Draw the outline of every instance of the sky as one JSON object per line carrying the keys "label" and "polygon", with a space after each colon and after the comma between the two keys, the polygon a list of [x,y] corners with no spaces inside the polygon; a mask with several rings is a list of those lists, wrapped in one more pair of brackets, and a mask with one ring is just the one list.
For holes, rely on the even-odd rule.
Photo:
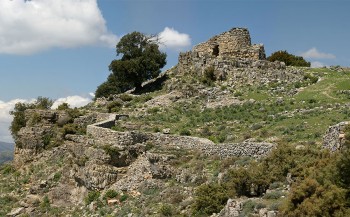
{"label": "sky", "polygon": [[279,50],[286,50],[290,53],[302,56],[312,63],[313,68],[334,65],[350,66],[350,12],[350,1],[345,0],[179,0],[23,0],[0,0],[0,141],[13,141],[7,129],[12,119],[9,113],[17,101],[28,102],[40,96],[48,97],[56,101],[55,106],[66,101],[73,107],[78,107],[90,102],[98,85],[105,81],[109,73],[108,68],[109,63],[116,58],[115,45],[122,36],[133,31],[139,31],[146,34],[156,34],[160,36],[162,44],[161,49],[168,54],[166,69],[176,65],[179,52],[190,50],[193,46],[234,27],[245,27],[249,29],[253,43],[264,44],[267,55]]}

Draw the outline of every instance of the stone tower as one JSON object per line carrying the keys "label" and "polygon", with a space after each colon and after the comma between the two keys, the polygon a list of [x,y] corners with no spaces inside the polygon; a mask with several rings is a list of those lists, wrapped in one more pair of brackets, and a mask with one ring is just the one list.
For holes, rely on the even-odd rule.
{"label": "stone tower", "polygon": [[248,29],[244,28],[233,28],[230,30],[213,37],[206,42],[201,43],[195,46],[192,51],[181,53],[180,52],[178,68],[180,72],[192,71],[201,72],[206,68],[213,66],[217,69],[228,66],[229,68],[234,67],[234,68],[241,67],[249,67],[256,61],[261,61],[266,59],[264,48],[263,44],[251,44],[251,38]]}

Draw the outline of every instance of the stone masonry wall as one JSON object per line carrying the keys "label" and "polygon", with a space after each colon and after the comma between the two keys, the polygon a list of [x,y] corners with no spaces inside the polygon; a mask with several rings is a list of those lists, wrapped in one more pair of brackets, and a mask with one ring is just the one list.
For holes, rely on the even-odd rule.
{"label": "stone masonry wall", "polygon": [[127,132],[120,132],[112,130],[108,128],[104,128],[105,126],[109,126],[113,123],[115,115],[106,120],[106,121],[87,126],[87,134],[93,137],[96,145],[107,145],[107,144],[120,147],[132,145],[139,143],[150,142],[156,145],[162,146],[177,147],[181,148],[201,151],[208,155],[217,155],[223,158],[233,156],[248,156],[258,158],[267,155],[270,151],[276,147],[275,144],[267,143],[259,143],[249,142],[234,144],[215,144],[210,140],[203,138],[184,136],[171,135],[158,133],[144,133],[135,131]]}
{"label": "stone masonry wall", "polygon": [[345,136],[344,131],[345,128],[350,122],[342,122],[340,123],[329,127],[325,134],[323,138],[323,148],[326,148],[332,151],[333,152],[341,149],[343,145]]}
{"label": "stone masonry wall", "polygon": [[200,44],[194,47],[193,50],[184,53],[180,53],[177,68],[177,73],[182,74],[192,74],[201,77],[209,67],[214,67],[216,78],[219,80],[233,80],[233,83],[239,85],[243,83],[266,83],[266,81],[281,81],[292,82],[301,80],[303,77],[303,73],[300,73],[301,70],[286,68],[285,63],[276,61],[276,62],[267,61],[265,53],[264,46],[260,44],[251,45],[251,41],[249,31],[244,28],[234,28],[229,31],[213,37],[206,42]]}

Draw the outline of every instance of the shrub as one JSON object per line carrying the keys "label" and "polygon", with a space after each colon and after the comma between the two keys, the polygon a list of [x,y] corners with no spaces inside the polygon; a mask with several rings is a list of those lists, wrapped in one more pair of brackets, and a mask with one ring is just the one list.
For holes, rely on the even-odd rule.
{"label": "shrub", "polygon": [[314,76],[310,74],[305,74],[303,79],[308,81],[312,84],[316,83],[318,81],[318,77],[316,76]]}
{"label": "shrub", "polygon": [[191,132],[187,129],[183,129],[180,131],[180,135],[186,136],[190,136],[191,134]]}
{"label": "shrub", "polygon": [[133,97],[131,95],[127,94],[121,94],[119,97],[122,101],[127,102],[131,101],[132,99],[133,101]]}
{"label": "shrub", "polygon": [[229,170],[224,179],[226,185],[230,188],[234,189],[238,196],[250,196],[261,195],[265,192],[269,185],[269,178],[267,174],[262,172],[263,171],[262,165],[252,162],[248,168],[241,167],[234,169]]}
{"label": "shrub", "polygon": [[266,59],[272,62],[276,61],[280,61],[284,62],[287,66],[299,66],[310,67],[311,65],[311,63],[306,61],[303,57],[299,56],[296,56],[292,54],[290,54],[286,51],[277,51],[273,53]]}
{"label": "shrub", "polygon": [[51,204],[50,206],[50,200],[49,202],[48,196],[44,196],[44,197],[41,203],[40,204],[40,208],[42,211],[46,211],[50,208]]}
{"label": "shrub", "polygon": [[154,108],[150,108],[146,111],[148,112],[146,113],[155,114],[160,111],[160,108],[158,107],[152,107]]}
{"label": "shrub", "polygon": [[145,146],[145,151],[148,151],[154,148],[155,146],[153,143],[149,142],[147,142]]}
{"label": "shrub", "polygon": [[302,83],[298,81],[294,84],[295,89],[296,88],[298,88],[302,87]]}
{"label": "shrub", "polygon": [[118,196],[118,192],[112,189],[108,190],[104,195],[103,198],[104,200],[109,199],[116,198]]}
{"label": "shrub", "polygon": [[242,211],[241,216],[249,216],[249,214],[253,212],[257,205],[257,203],[256,202],[251,200],[247,200],[247,201],[243,203],[243,207]]}
{"label": "shrub", "polygon": [[96,191],[90,191],[87,196],[86,196],[84,200],[86,205],[88,205],[94,201],[98,200],[98,199],[100,196],[100,192]]}
{"label": "shrub", "polygon": [[203,78],[202,76],[201,81],[201,82],[207,85],[212,86],[213,84],[216,80],[215,72],[215,68],[212,66],[209,67],[204,70]]}
{"label": "shrub", "polygon": [[160,213],[164,216],[173,216],[173,207],[171,205],[167,204],[162,204],[162,206],[160,208]]}
{"label": "shrub", "polygon": [[65,110],[69,109],[69,107],[68,103],[64,103],[60,104],[57,108],[57,110]]}
{"label": "shrub", "polygon": [[68,134],[79,134],[81,135],[86,133],[86,129],[82,127],[78,126],[80,125],[69,123],[71,124],[67,124],[63,126],[62,130],[63,136],[67,135]]}
{"label": "shrub", "polygon": [[109,113],[114,112],[118,112],[122,106],[122,103],[118,101],[114,101],[110,103],[107,105],[107,108]]}
{"label": "shrub", "polygon": [[119,156],[120,154],[118,149],[110,145],[105,145],[104,147],[103,145],[103,149],[109,156],[110,154],[110,156],[112,159]]}
{"label": "shrub", "polygon": [[19,102],[15,104],[14,110],[9,113],[12,115],[13,115],[13,120],[11,124],[10,129],[12,135],[15,139],[17,136],[17,134],[21,128],[26,126],[25,112],[26,110],[34,107],[33,105]]}
{"label": "shrub", "polygon": [[35,103],[35,107],[38,109],[50,109],[53,104],[53,100],[50,99],[46,97],[43,97],[39,96],[36,101]]}
{"label": "shrub", "polygon": [[60,179],[62,175],[60,172],[58,172],[54,174],[53,180],[54,182],[58,182]]}
{"label": "shrub", "polygon": [[243,95],[243,93],[239,91],[235,91],[234,96],[234,97],[238,97]]}
{"label": "shrub", "polygon": [[40,114],[39,114],[35,112],[31,117],[30,120],[30,125],[33,126],[41,122],[42,118],[41,118]]}
{"label": "shrub", "polygon": [[127,194],[123,194],[120,198],[119,201],[122,202],[126,201],[128,199],[128,195]]}
{"label": "shrub", "polygon": [[205,184],[200,186],[196,189],[195,196],[196,196],[194,202],[192,206],[193,213],[194,215],[198,214],[199,215],[210,215],[213,213],[218,213],[223,208],[227,201],[229,197],[228,192],[229,192],[227,188],[222,185],[215,183],[211,184]]}

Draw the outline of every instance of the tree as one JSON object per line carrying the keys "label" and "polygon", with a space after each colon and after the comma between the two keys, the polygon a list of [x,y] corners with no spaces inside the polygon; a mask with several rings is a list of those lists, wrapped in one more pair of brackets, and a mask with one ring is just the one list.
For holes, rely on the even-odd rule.
{"label": "tree", "polygon": [[299,66],[310,67],[311,63],[306,61],[303,57],[299,56],[296,56],[292,54],[290,54],[286,51],[277,51],[273,53],[267,59],[272,62],[276,61],[280,61],[284,62],[287,66]]}
{"label": "tree", "polygon": [[122,55],[120,59],[113,60],[109,66],[109,70],[112,72],[109,76],[106,82],[102,83],[96,90],[96,97],[106,96],[123,92],[134,87],[137,93],[141,88],[142,82],[156,77],[161,73],[160,69],[164,67],[166,63],[166,54],[159,51],[158,41],[155,37],[149,36],[139,32],[133,32],[122,37],[116,48],[117,56]]}

